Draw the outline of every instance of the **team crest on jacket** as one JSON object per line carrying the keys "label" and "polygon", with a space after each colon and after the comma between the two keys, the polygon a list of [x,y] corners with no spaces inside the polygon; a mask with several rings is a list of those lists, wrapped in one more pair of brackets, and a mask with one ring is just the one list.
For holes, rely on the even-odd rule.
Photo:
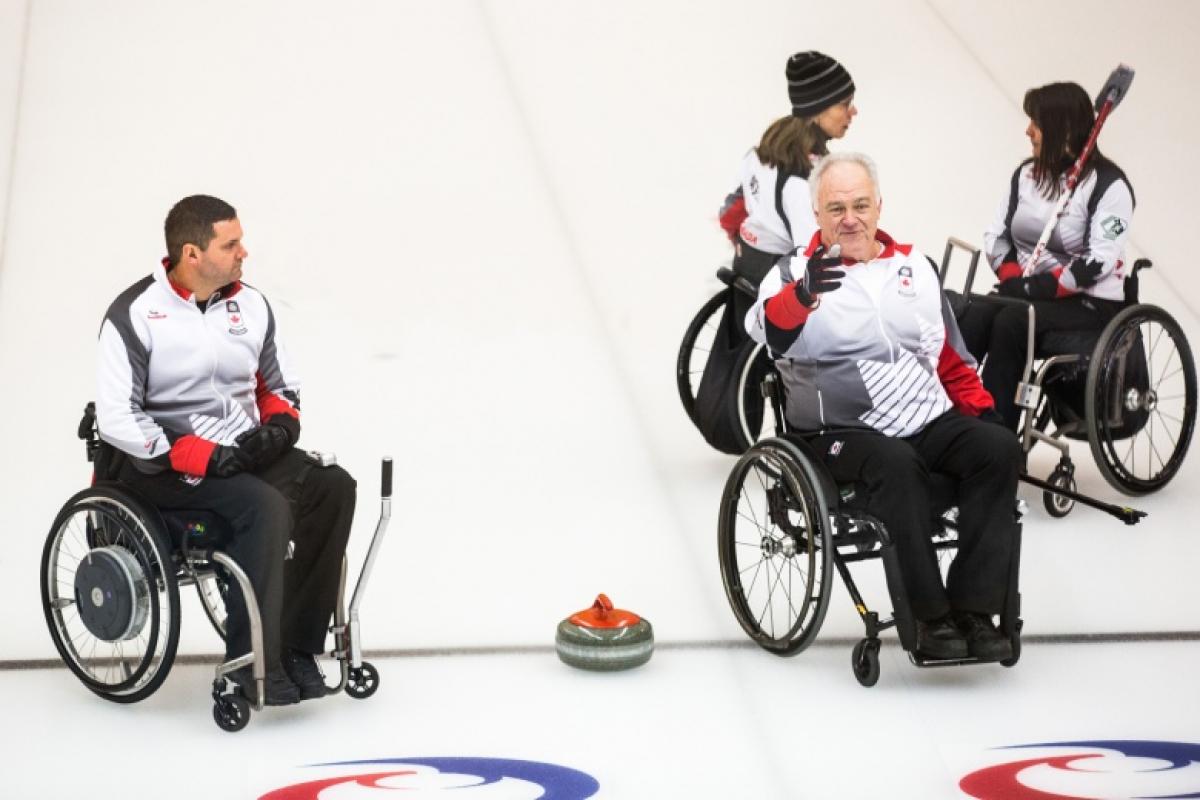
{"label": "team crest on jacket", "polygon": [[236,335],[242,335],[248,332],[243,317],[236,301],[229,300],[225,303],[229,328],[229,333]]}
{"label": "team crest on jacket", "polygon": [[916,293],[913,283],[913,275],[912,268],[906,264],[899,267],[899,275],[898,292],[900,296],[907,297],[915,297]]}

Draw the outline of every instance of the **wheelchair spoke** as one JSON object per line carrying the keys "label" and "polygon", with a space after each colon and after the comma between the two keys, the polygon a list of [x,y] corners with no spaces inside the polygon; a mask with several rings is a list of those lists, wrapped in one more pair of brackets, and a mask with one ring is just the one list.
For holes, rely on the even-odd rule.
{"label": "wheelchair spoke", "polygon": [[[1171,442],[1171,452],[1174,453],[1177,448],[1177,441],[1176,437],[1172,435],[1166,421],[1162,418],[1165,416],[1170,417],[1164,414],[1156,408],[1154,414],[1160,418],[1160,424],[1163,428],[1165,434]],[[1175,422],[1180,422],[1177,418]]]}
{"label": "wheelchair spoke", "polygon": [[758,577],[761,571],[762,564],[766,560],[763,556],[755,565],[755,573],[751,580],[750,586],[746,589],[745,594],[748,599],[753,591],[755,585],[756,585]]}
{"label": "wheelchair spoke", "polygon": [[770,567],[768,567],[767,584],[767,598],[763,607],[762,613],[758,617],[756,621],[759,628],[762,628],[763,619],[770,613],[771,622],[770,623],[770,635],[774,638],[774,626],[773,607],[770,601],[772,593],[771,582]]}
{"label": "wheelchair spoke", "polygon": [[[775,584],[776,588],[782,591],[789,607],[793,614],[796,614],[796,610],[792,601],[790,590],[790,581],[788,589],[783,587],[783,570],[774,563],[774,559],[771,559],[771,566],[775,569],[776,575],[776,580]],[[767,599],[771,609],[771,621],[772,634],[774,637],[776,628],[774,618],[774,610],[775,604],[770,601],[774,593],[772,590]]]}
{"label": "wheelchair spoke", "polygon": [[[754,515],[754,506],[753,502],[746,491],[744,484],[741,488],[741,492],[746,501],[747,506],[751,515]],[[761,523],[759,523],[756,516],[753,517],[753,522],[759,531],[763,531],[765,530]]]}
{"label": "wheelchair spoke", "polygon": [[[1153,386],[1156,391],[1162,382],[1179,374],[1183,373],[1184,369],[1181,364],[1178,368],[1168,374],[1161,377],[1158,382]],[[1183,395],[1175,395],[1177,397]]]}
{"label": "wheelchair spoke", "polygon": [[[739,509],[737,513],[738,517],[745,520],[754,526],[760,535],[765,535],[769,532],[761,526],[756,517],[748,515]],[[750,508],[751,514],[753,514],[753,508]]]}
{"label": "wheelchair spoke", "polygon": [[768,559],[764,556],[759,559],[759,560],[748,566],[739,570],[739,576],[744,574],[752,569],[756,570],[761,568],[762,563]]}
{"label": "wheelchair spoke", "polygon": [[768,492],[768,488],[764,482],[759,466],[756,463],[754,473],[757,481],[764,494],[764,495]]}
{"label": "wheelchair spoke", "polygon": [[1157,474],[1151,463],[1150,454],[1158,458],[1160,468],[1165,466],[1166,462],[1158,451],[1154,441],[1154,417],[1152,414],[1147,423],[1149,450],[1147,457],[1148,465],[1148,475],[1151,476]]}
{"label": "wheelchair spoke", "polygon": [[1152,367],[1154,355],[1164,331],[1161,328],[1155,336],[1152,331],[1144,330],[1149,328],[1149,323],[1143,323],[1138,329],[1137,338],[1140,338],[1145,348],[1145,342],[1149,341],[1150,345],[1145,354],[1148,370],[1150,370],[1150,382],[1153,383]]}
{"label": "wheelchair spoke", "polygon": [[1156,391],[1163,381],[1183,371],[1183,365],[1181,362],[1178,368],[1170,372],[1167,371],[1178,352],[1177,348],[1173,348],[1160,369],[1160,376],[1157,381],[1151,380],[1150,383]]}
{"label": "wheelchair spoke", "polygon": [[[1175,423],[1179,426],[1183,426],[1183,420],[1165,412],[1158,408],[1153,411],[1156,415],[1165,420],[1169,420]],[[1175,443],[1173,440],[1173,446]]]}

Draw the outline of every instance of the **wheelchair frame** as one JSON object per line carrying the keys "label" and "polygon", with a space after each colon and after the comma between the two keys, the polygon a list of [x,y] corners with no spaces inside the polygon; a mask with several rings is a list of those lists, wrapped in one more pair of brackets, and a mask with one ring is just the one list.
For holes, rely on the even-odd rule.
{"label": "wheelchair frame", "polygon": [[[853,499],[854,487],[837,487],[803,440],[792,437],[786,429],[779,378],[773,368],[762,383],[774,417],[776,437],[756,442],[738,461],[725,486],[718,525],[718,548],[725,594],[742,628],[761,647],[779,656],[795,656],[813,642],[824,620],[830,593],[829,565],[838,573],[863,623],[865,636],[852,649],[851,664],[856,680],[867,688],[879,679],[880,632],[895,627],[901,645],[918,668],[982,663],[979,658],[935,659],[916,652],[917,633],[894,544],[884,524],[870,514],[845,506]],[[1019,500],[1014,510],[1015,546],[1009,570],[1010,584],[999,630],[1011,642],[1012,656],[998,663],[1013,667],[1020,658],[1020,596],[1018,587],[1021,527],[1025,504]],[[850,571],[849,564],[876,559],[882,561],[893,612],[888,619],[869,608]],[[765,560],[785,559],[788,588],[783,590],[783,570],[773,564],[766,569],[768,587],[774,574],[776,588],[786,593],[786,610],[798,617],[777,637],[770,588],[766,607],[756,614],[749,601]],[[757,476],[769,507],[764,516],[769,526],[738,511],[745,493],[746,477],[759,459],[767,465],[767,485]],[[737,527],[739,517],[758,527],[760,558],[748,589],[737,557],[738,547],[749,548],[755,543],[738,540]],[[957,509],[952,506],[938,517],[938,527],[930,531],[935,550],[942,552],[957,548]],[[799,556],[808,558],[808,572],[798,568],[806,593],[797,612],[790,561]],[[762,626],[770,613],[769,631]]]}
{"label": "wheelchair frame", "polygon": [[[240,731],[249,721],[251,709],[263,710],[266,669],[263,658],[263,626],[256,595],[245,571],[230,557],[201,536],[195,545],[188,541],[189,522],[177,546],[171,537],[164,513],[139,497],[135,490],[117,482],[101,481],[71,497],[55,519],[43,550],[41,582],[44,611],[52,639],[67,665],[91,691],[113,702],[134,703],[151,695],[163,683],[174,660],[179,630],[178,586],[195,585],[208,620],[223,639],[225,634],[219,569],[239,586],[246,605],[251,641],[251,651],[216,665],[212,689],[214,721],[225,731]],[[379,686],[378,670],[362,658],[360,607],[391,516],[392,460],[384,457],[381,469],[381,512],[347,611],[345,603],[347,560],[343,554],[333,621],[334,649],[327,654],[339,662],[339,682],[326,688],[326,695],[343,691],[360,700],[373,695]],[[108,598],[129,621],[128,627],[110,639],[92,629],[97,623],[84,619],[77,581],[78,566],[100,550],[122,549],[129,594]],[[94,462],[102,445],[97,435],[94,404],[89,402],[79,427],[79,437],[85,440],[88,460]],[[256,689],[254,705],[238,688],[230,692],[229,673],[249,665]],[[82,536],[78,546],[89,549],[77,556],[62,543],[77,514],[81,516]],[[148,621],[153,626],[145,642],[146,652],[139,656],[125,651],[122,643],[139,638]],[[94,639],[90,655],[81,653],[74,639],[85,633]],[[63,612],[76,606],[75,628],[86,628],[73,635]],[[68,577],[75,581],[74,597],[65,596],[62,585]],[[115,647],[99,659],[94,653],[100,641]],[[63,562],[75,560],[74,569],[66,576],[58,574]],[[200,512],[179,511],[166,512],[182,519]],[[90,600],[97,607],[104,606],[103,592]],[[133,611],[121,607],[124,598],[132,598]],[[92,667],[102,663],[103,680]],[[114,536],[110,528],[121,528]],[[168,614],[164,630],[162,616]]]}

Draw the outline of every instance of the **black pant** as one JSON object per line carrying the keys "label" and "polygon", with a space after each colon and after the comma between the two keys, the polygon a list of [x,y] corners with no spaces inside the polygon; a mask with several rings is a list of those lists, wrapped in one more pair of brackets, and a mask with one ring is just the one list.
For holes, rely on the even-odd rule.
{"label": "black pant", "polygon": [[[836,431],[813,436],[810,440],[837,483],[859,483],[866,498],[865,510],[883,522],[896,547],[909,601],[916,619],[933,620],[951,609],[998,615],[1003,609],[1009,586],[1010,563],[1015,554],[1015,504],[1018,475],[1022,454],[1017,438],[1002,427],[951,411],[941,416],[913,437],[895,438],[867,430]],[[932,529],[930,472],[946,473],[956,481],[959,547],[944,588],[930,534]]]}
{"label": "black pant", "polygon": [[[255,591],[263,623],[264,655],[268,669],[279,663],[280,644],[310,653],[321,653],[336,601],[341,565],[352,522],[356,498],[355,482],[342,467],[317,467],[304,452],[293,448],[272,465],[255,474],[242,473],[229,478],[206,478],[193,484],[171,471],[145,476],[127,463],[119,477],[161,510],[198,509],[213,511],[227,521],[231,530],[231,540],[222,548],[245,571]],[[244,601],[236,583],[231,581],[226,600],[226,654],[231,658],[250,651],[250,636]],[[288,540],[294,541],[294,558],[285,562]]]}
{"label": "black pant", "polygon": [[[1028,333],[1027,311],[1024,305],[1003,304],[975,298],[968,306],[959,323],[967,347],[977,360],[986,359],[981,376],[983,384],[993,397],[997,411],[1011,429],[1015,430],[1019,422],[1021,409],[1015,404],[1017,387],[1023,376]],[[1051,331],[1101,330],[1122,307],[1121,303],[1080,294],[1049,301],[1034,301],[1035,319],[1035,347],[1044,334]]]}

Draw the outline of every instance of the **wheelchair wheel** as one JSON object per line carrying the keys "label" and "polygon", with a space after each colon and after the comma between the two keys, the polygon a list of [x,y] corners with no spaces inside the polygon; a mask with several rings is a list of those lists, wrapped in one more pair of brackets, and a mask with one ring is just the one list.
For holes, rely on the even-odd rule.
{"label": "wheelchair wheel", "polygon": [[215,699],[212,711],[214,720],[221,729],[230,732],[236,732],[242,730],[249,723],[251,714],[249,702],[243,697],[236,695],[222,695]]}
{"label": "wheelchair wheel", "polygon": [[[1050,491],[1043,491],[1043,498],[1044,507],[1049,515],[1056,518],[1064,518],[1074,509],[1075,501],[1069,497]],[[1077,492],[1077,486],[1074,477],[1074,468],[1068,464],[1059,463],[1046,481],[1053,486],[1073,492]]]}
{"label": "wheelchair wheel", "polygon": [[859,641],[852,650],[852,668],[857,681],[864,687],[870,687],[876,684],[880,676],[880,666],[879,655],[881,643],[878,638],[866,638]]}
{"label": "wheelchair wheel", "polygon": [[741,627],[759,646],[777,655],[795,655],[809,645],[818,633],[829,604],[832,544],[829,511],[812,464],[784,439],[770,439],[755,445],[738,460],[725,486],[721,502],[718,531],[718,547],[722,578],[728,601]]}
{"label": "wheelchair wheel", "polygon": [[719,327],[719,323],[729,295],[729,290],[723,290],[708,300],[691,321],[686,330],[678,352],[676,372],[677,387],[681,402],[690,419],[695,423],[695,398],[706,363]]}
{"label": "wheelchair wheel", "polygon": [[379,684],[379,674],[376,668],[370,663],[364,661],[360,668],[350,668],[344,692],[356,699],[367,699],[377,691]]}
{"label": "wheelchair wheel", "polygon": [[64,662],[89,690],[106,699],[121,703],[137,702],[153,693],[165,678],[175,657],[180,625],[175,565],[155,511],[128,493],[112,486],[98,485],[76,494],[63,506],[51,528],[44,547],[41,564],[41,591],[45,617],[52,639]]}
{"label": "wheelchair wheel", "polygon": [[1195,426],[1197,395],[1195,368],[1192,352],[1178,323],[1166,312],[1157,306],[1141,304],[1124,309],[1107,325],[1093,352],[1086,385],[1086,415],[1091,451],[1102,474],[1113,487],[1129,495],[1144,495],[1162,488],[1175,476],[1183,461]]}

